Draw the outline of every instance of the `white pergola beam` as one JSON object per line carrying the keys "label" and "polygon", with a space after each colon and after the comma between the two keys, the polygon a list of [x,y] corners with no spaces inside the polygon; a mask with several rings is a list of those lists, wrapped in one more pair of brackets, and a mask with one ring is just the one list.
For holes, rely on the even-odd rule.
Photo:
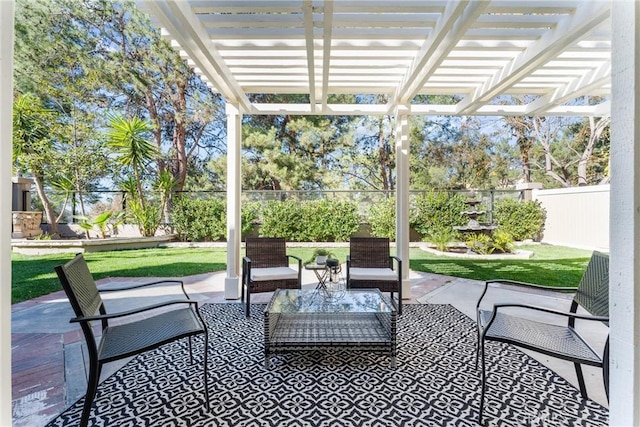
{"label": "white pergola beam", "polygon": [[583,95],[591,92],[605,83],[610,81],[611,67],[610,63],[606,62],[596,69],[590,71],[580,78],[576,78],[570,83],[557,89],[551,94],[542,97],[527,105],[527,115],[535,116],[543,114],[555,105],[562,104]]}
{"label": "white pergola beam", "polygon": [[315,65],[315,53],[314,38],[313,9],[311,0],[304,0],[303,4],[305,35],[306,48],[307,70],[307,76],[309,87],[308,87],[310,103],[313,112],[315,109],[316,100]]}
{"label": "white pergola beam", "polygon": [[610,1],[593,0],[585,3],[579,8],[575,14],[564,19],[553,29],[545,33],[541,39],[497,72],[490,81],[480,87],[472,96],[468,96],[458,104],[458,114],[463,115],[470,114],[482,105],[505,91],[537,68],[552,59],[565,48],[592,31],[610,17]]}
{"label": "white pergola beam", "polygon": [[321,102],[323,110],[326,108],[328,99],[331,59],[332,42],[333,20],[333,0],[326,0],[324,4],[323,25],[323,48],[322,65],[323,69],[322,80],[322,102]]}
{"label": "white pergola beam", "polygon": [[[373,115],[388,115],[388,106],[384,104],[328,104],[324,106],[317,105],[314,110],[310,104],[297,103],[295,104],[253,103],[251,109],[245,114],[268,115]],[[610,103],[606,102],[596,105],[585,105],[581,106],[569,105],[560,105],[552,107],[545,111],[545,115],[552,116],[563,116],[600,117],[608,115],[610,110]],[[521,116],[530,115],[527,105],[484,105],[473,114],[480,116]],[[412,104],[407,107],[410,115],[457,115],[456,105],[440,104]]]}
{"label": "white pergola beam", "polygon": [[250,105],[249,101],[221,56],[216,49],[199,20],[191,11],[187,2],[171,0],[145,0],[140,2],[144,7],[152,11],[166,29],[171,33],[173,37],[199,68],[227,99],[248,109]]}
{"label": "white pergola beam", "polygon": [[488,5],[488,1],[461,1],[448,4],[443,15],[438,21],[433,31],[425,41],[404,79],[402,85],[398,88],[394,97],[389,106],[390,112],[394,110],[398,104],[407,103],[417,94],[423,85],[448,56],[462,36],[480,14]]}

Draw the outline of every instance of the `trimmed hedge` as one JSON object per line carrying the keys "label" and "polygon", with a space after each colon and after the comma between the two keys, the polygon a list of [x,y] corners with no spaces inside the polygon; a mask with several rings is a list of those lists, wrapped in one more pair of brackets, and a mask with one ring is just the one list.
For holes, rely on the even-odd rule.
{"label": "trimmed hedge", "polygon": [[347,201],[326,200],[301,201],[290,200],[280,201],[270,201],[262,211],[263,220],[260,230],[260,235],[282,237],[289,241],[347,241],[351,235],[358,230],[360,221],[355,203]]}
{"label": "trimmed hedge", "polygon": [[[173,201],[172,212],[172,220],[173,226],[180,240],[185,241],[224,241],[226,237],[226,202],[218,199],[194,199],[187,197],[178,197]],[[242,235],[250,233],[255,226],[259,211],[259,203],[247,203],[242,210]]]}

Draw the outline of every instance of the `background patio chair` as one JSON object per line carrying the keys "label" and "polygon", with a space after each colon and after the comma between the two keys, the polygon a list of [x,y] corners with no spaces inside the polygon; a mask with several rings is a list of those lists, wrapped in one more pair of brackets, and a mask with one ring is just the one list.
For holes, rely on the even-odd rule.
{"label": "background patio chair", "polygon": [[[242,286],[241,301],[244,301],[246,291],[246,306],[245,310],[246,316],[250,317],[250,297],[251,293],[271,292],[277,289],[301,289],[301,281],[302,259],[296,256],[286,254],[286,242],[284,238],[261,237],[253,238],[245,238],[246,255],[243,259],[242,276]],[[298,267],[297,271],[289,266],[289,257],[297,260]]]}
{"label": "background patio chair", "polygon": [[[78,254],[75,258],[63,265],[54,267],[76,315],[70,322],[79,322],[86,340],[90,363],[87,390],[80,425],[82,427],[87,426],[93,401],[96,393],[103,364],[142,353],[178,339],[189,337],[189,350],[192,361],[191,336],[204,334],[204,391],[206,406],[209,410],[207,359],[208,337],[206,326],[197,309],[197,301],[189,300],[184,288],[183,282],[178,280],[160,281],[136,285],[124,288],[115,288],[98,291],[97,287],[82,255]],[[168,301],[122,312],[107,313],[99,292],[120,291],[161,284],[159,283],[179,283],[186,299]],[[110,326],[108,320],[132,315],[145,312],[144,318],[126,323]],[[92,327],[92,321],[101,321],[101,337],[97,338]],[[161,311],[157,309],[174,305],[181,308]],[[147,314],[152,310],[156,310],[157,314]]]}
{"label": "background patio chair", "polygon": [[[377,288],[384,292],[389,292],[393,303],[397,306],[398,314],[402,314],[402,303],[401,268],[402,262],[398,257],[390,255],[390,244],[388,238],[365,237],[350,237],[350,253],[347,257],[347,288]],[[396,270],[392,269],[394,259],[396,263]],[[395,292],[398,296],[397,301],[393,298]]]}
{"label": "background patio chair", "polygon": [[[479,422],[482,423],[483,406],[486,387],[485,341],[497,341],[511,344],[558,358],[573,362],[575,368],[582,397],[588,399],[581,364],[602,367],[605,392],[608,398],[609,373],[608,368],[609,336],[600,355],[578,332],[575,327],[576,319],[602,322],[608,326],[609,314],[609,256],[594,251],[577,289],[573,287],[550,287],[506,280],[490,280],[486,282],[484,290],[476,306],[478,325],[478,352],[482,360],[482,384],[480,402]],[[538,306],[509,303],[496,304],[488,311],[481,308],[481,304],[491,283],[501,283],[557,291],[576,291],[569,310],[565,312]],[[525,317],[528,313],[541,313],[544,319],[535,320]],[[566,325],[552,321],[566,318]],[[577,313],[579,306],[590,314]],[[536,296],[531,296],[532,302]]]}

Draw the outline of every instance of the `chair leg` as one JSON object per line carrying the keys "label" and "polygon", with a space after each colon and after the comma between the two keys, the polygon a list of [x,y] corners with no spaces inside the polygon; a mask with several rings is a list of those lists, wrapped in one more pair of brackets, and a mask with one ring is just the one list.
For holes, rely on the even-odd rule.
{"label": "chair leg", "polygon": [[193,364],[193,360],[192,343],[192,337],[190,336],[189,335],[188,340],[190,359],[190,363]]}
{"label": "chair leg", "polygon": [[603,357],[603,367],[602,365],[603,373],[603,378],[606,397],[609,402],[609,342],[608,338],[604,348]]}
{"label": "chair leg", "polygon": [[482,365],[481,378],[481,394],[480,398],[479,411],[478,424],[483,426],[483,411],[485,394],[486,386],[486,376],[485,359],[484,344],[484,340],[482,340],[481,344],[481,361]]}
{"label": "chair leg", "polygon": [[588,399],[588,397],[581,366],[579,363],[574,363],[580,391],[581,394],[584,399]]}
{"label": "chair leg", "polygon": [[481,332],[480,327],[481,326],[477,325],[477,335],[476,350],[475,365],[475,369],[479,368],[478,367],[478,365],[480,350],[480,346]]}
{"label": "chair leg", "polygon": [[83,411],[81,416],[80,427],[87,427],[91,410],[92,404],[94,400],[97,390],[101,371],[101,367],[100,363],[92,358],[90,361],[90,369],[88,381],[87,386],[87,391],[85,397],[85,401],[83,407]]}
{"label": "chair leg", "polygon": [[247,286],[246,293],[246,303],[245,312],[246,318],[250,318],[250,290],[249,286]]}

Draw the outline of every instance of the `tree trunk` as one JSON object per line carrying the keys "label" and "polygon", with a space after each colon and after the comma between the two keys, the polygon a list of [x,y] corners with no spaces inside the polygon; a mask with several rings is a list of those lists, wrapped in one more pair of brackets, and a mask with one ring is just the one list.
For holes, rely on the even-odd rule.
{"label": "tree trunk", "polygon": [[45,193],[43,184],[42,177],[37,174],[34,174],[34,180],[36,188],[38,195],[42,202],[46,217],[49,224],[50,232],[51,235],[58,235],[58,225],[56,216],[52,206]]}
{"label": "tree trunk", "polygon": [[579,160],[577,169],[578,179],[578,186],[584,186],[588,185],[587,172],[588,164],[594,149],[595,143],[599,140],[602,133],[610,121],[610,117],[603,117],[596,123],[595,118],[591,117],[589,119],[590,135],[586,146]]}

